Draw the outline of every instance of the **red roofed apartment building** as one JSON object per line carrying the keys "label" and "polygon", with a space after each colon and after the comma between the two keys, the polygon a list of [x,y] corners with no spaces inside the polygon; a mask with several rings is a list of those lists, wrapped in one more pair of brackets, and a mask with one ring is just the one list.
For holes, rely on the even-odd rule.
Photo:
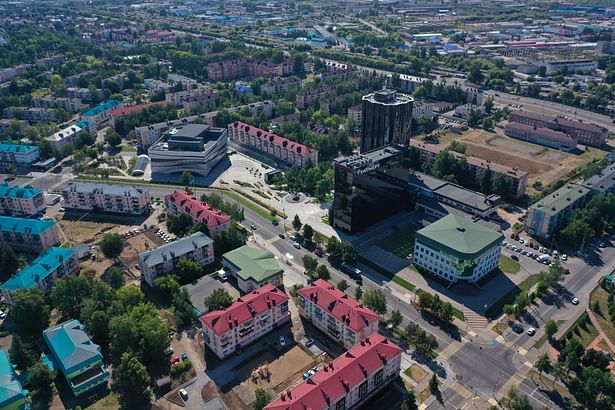
{"label": "red roofed apartment building", "polygon": [[399,375],[401,364],[402,349],[381,335],[376,333],[358,344],[328,364],[322,369],[295,387],[281,393],[279,398],[265,407],[266,410],[297,410],[346,409],[355,408],[363,404],[371,397]]}
{"label": "red roofed apartment building", "polygon": [[298,291],[299,309],[300,314],[347,349],[354,346],[362,340],[378,331],[379,316],[375,313],[336,288],[327,281],[320,279]]}
{"label": "red roofed apartment building", "polygon": [[112,119],[112,126],[115,127],[115,123],[119,120],[126,117],[133,112],[139,112],[145,109],[154,106],[161,105],[165,105],[168,103],[165,101],[156,102],[136,105],[128,106],[121,106],[110,111],[109,112]]}
{"label": "red roofed apartment building", "polygon": [[233,304],[226,308],[210,312],[201,317],[200,321],[202,325],[205,344],[221,359],[233,354],[236,350],[244,347],[264,335],[268,333],[281,324],[290,320],[289,308],[288,303],[289,297],[282,291],[271,284],[267,284],[237,299]]}
{"label": "red roofed apartment building", "polygon": [[184,191],[176,191],[165,196],[165,204],[169,218],[183,213],[188,214],[192,219],[193,223],[197,223],[201,222],[206,223],[209,229],[209,236],[211,237],[229,228],[231,219],[222,213]]}
{"label": "red roofed apartment building", "polygon": [[236,121],[228,125],[228,135],[231,142],[242,148],[247,148],[247,154],[254,150],[265,155],[282,161],[291,166],[305,167],[310,163],[315,166],[318,164],[318,151],[315,149],[269,132],[242,122]]}

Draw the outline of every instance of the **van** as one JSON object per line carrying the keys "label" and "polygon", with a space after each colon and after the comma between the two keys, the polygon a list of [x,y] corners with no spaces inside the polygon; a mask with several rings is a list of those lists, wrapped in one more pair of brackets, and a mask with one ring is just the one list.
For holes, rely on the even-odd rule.
{"label": "van", "polygon": [[223,282],[227,280],[228,278],[226,271],[223,269],[216,271],[216,275],[217,274],[219,280]]}

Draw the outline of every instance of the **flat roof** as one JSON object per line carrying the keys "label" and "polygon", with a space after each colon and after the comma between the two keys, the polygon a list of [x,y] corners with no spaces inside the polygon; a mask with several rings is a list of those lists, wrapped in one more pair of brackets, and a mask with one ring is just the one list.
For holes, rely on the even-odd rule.
{"label": "flat roof", "polygon": [[573,202],[575,202],[589,193],[590,189],[575,183],[568,183],[562,187],[533,204],[530,208],[540,209],[547,212],[557,213],[568,207]]}
{"label": "flat roof", "polygon": [[258,283],[265,281],[272,277],[283,273],[283,270],[278,263],[273,254],[269,251],[244,245],[244,246],[223,254],[223,258],[238,268],[237,275],[243,280],[253,280]]}
{"label": "flat roof", "polygon": [[100,184],[83,182],[69,183],[66,188],[63,189],[63,192],[75,192],[82,193],[103,194],[115,196],[140,197],[144,193],[149,191],[134,186],[126,185]]}
{"label": "flat roof", "polygon": [[587,179],[583,184],[586,187],[594,190],[598,190],[602,192],[612,189],[615,185],[615,164],[611,164],[611,165],[602,170],[600,173],[593,176]]}

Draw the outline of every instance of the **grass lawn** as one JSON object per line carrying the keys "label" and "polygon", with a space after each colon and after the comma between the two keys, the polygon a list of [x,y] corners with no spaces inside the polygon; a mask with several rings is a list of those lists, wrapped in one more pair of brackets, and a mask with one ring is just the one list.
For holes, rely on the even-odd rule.
{"label": "grass lawn", "polygon": [[[608,312],[608,293],[602,286],[598,286],[590,295],[590,307],[598,320],[606,336],[611,342],[615,343],[615,326]],[[600,308],[600,312],[596,312],[594,309],[594,304],[598,301]]]}
{"label": "grass lawn", "polygon": [[404,371],[404,375],[405,374],[418,384],[419,383],[427,376],[427,371],[426,371],[420,366],[415,363],[416,364],[412,364],[409,368]]}
{"label": "grass lawn", "polygon": [[491,319],[496,319],[501,315],[503,306],[507,304],[513,304],[518,294],[523,291],[527,292],[531,287],[537,283],[539,277],[537,273],[529,276],[516,287],[512,289],[504,296],[489,307],[486,312],[486,316]]}
{"label": "grass lawn", "polygon": [[409,282],[403,278],[397,275],[395,275],[392,280],[394,282],[407,289],[413,292],[416,288],[416,286],[410,282]]}
{"label": "grass lawn", "polygon": [[137,151],[136,147],[130,146],[121,146],[121,151],[126,152],[135,152]]}
{"label": "grass lawn", "polygon": [[520,264],[516,261],[507,256],[503,255],[501,255],[499,261],[499,267],[502,272],[509,273],[517,273],[520,269]]}
{"label": "grass lawn", "polygon": [[389,236],[377,243],[377,245],[401,258],[405,258],[413,252],[415,227],[407,227],[398,230]]}
{"label": "grass lawn", "polygon": [[[570,328],[563,337],[576,339],[580,342],[582,346],[586,346],[594,340],[598,336],[598,332],[591,323],[587,314],[584,312]],[[585,324],[582,327],[581,324]]]}
{"label": "grass lawn", "polygon": [[85,407],[85,409],[90,410],[106,410],[117,409],[121,407],[120,404],[119,397],[115,392],[111,392],[107,395],[89,406]]}
{"label": "grass lawn", "polygon": [[240,195],[236,193],[229,191],[221,191],[222,196],[227,196],[233,199],[237,202],[256,213],[260,216],[271,221],[272,222],[277,220],[277,217],[271,215],[270,211],[268,211],[255,203]]}

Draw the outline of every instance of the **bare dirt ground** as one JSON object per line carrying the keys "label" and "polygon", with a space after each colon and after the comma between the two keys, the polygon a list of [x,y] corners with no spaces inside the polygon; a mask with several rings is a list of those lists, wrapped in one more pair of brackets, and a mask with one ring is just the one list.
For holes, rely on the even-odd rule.
{"label": "bare dirt ground", "polygon": [[83,242],[88,243],[94,243],[101,239],[102,235],[106,233],[119,231],[120,226],[109,223],[88,221],[72,220],[65,220],[63,219],[59,221],[60,228],[70,243],[74,244]]}

